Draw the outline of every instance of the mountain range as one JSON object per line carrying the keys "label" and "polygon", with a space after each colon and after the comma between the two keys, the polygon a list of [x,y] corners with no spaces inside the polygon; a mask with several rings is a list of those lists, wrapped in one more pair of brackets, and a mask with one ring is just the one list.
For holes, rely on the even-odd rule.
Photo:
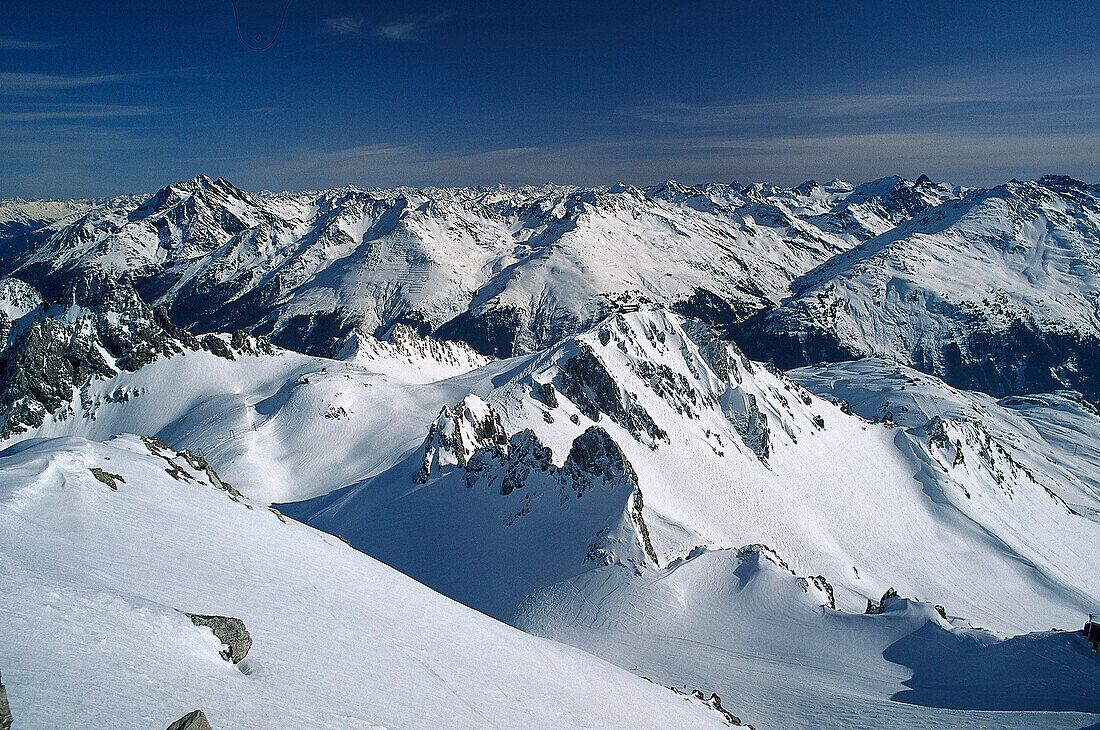
{"label": "mountain range", "polygon": [[[248,192],[202,175],[150,194],[95,201],[0,201],[0,535],[0,587],[14,600],[0,610],[0,669],[17,726],[161,726],[199,706],[215,727],[531,726],[548,727],[1085,727],[1100,721],[1100,665],[1077,628],[1100,607],[1100,186],[1054,176],[979,189],[895,176],[866,183],[630,186]],[[234,646],[188,614],[241,619],[252,635],[248,657],[231,663]]]}

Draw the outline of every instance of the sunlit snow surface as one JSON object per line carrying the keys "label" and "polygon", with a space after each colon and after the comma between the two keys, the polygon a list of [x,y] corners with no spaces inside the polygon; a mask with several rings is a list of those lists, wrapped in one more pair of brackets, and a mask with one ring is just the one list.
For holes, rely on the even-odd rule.
{"label": "sunlit snow surface", "polygon": [[[163,723],[203,706],[218,728],[278,726],[280,716],[320,727],[462,725],[696,726],[718,715],[584,656],[544,643],[471,613],[330,538],[291,521],[284,524],[264,506],[271,502],[459,602],[537,634],[580,647],[659,684],[719,693],[726,707],[757,727],[1083,727],[1097,721],[1097,662],[1078,635],[1045,633],[1002,641],[1001,637],[1051,627],[1078,628],[1100,594],[1095,451],[1071,454],[1074,432],[1096,428],[1096,415],[1069,395],[994,401],[876,362],[794,373],[793,381],[700,334],[696,326],[659,308],[615,317],[546,351],[486,363],[460,348],[372,340],[355,341],[335,361],[282,351],[227,360],[202,351],[161,358],[135,372],[93,382],[31,436],[80,436],[101,442],[121,432],[156,435],[173,446],[203,453],[220,474],[251,499],[252,511],[201,480],[179,481],[133,436],[105,445],[82,440],[24,441],[0,455],[3,592],[18,597],[0,606],[2,644],[15,660],[0,666],[18,721],[19,704],[61,714],[42,716],[45,727],[87,718],[113,707],[123,727]],[[439,457],[425,481],[417,478],[442,408],[462,403],[498,417],[508,436],[530,428],[562,468],[574,440],[599,426],[622,451],[645,499],[639,512],[655,558],[644,547],[630,484],[573,496],[548,475],[502,495],[501,474],[490,472],[471,486],[457,460]],[[588,415],[560,389],[570,362],[587,351],[607,374],[622,403],[638,407],[653,420],[648,427],[604,411]],[[175,610],[241,616],[257,640],[244,674],[219,659],[212,641]],[[115,493],[91,475],[91,465],[126,479]],[[891,587],[908,599],[888,601],[882,614],[862,614]],[[933,439],[935,414],[944,418],[942,443]],[[535,387],[550,385],[554,406]],[[766,451],[755,428],[766,422]],[[893,423],[878,423],[888,403]]]}
{"label": "sunlit snow surface", "polygon": [[[329,536],[278,516],[259,503],[233,501],[184,463],[185,476],[174,478],[165,472],[166,458],[128,436],[102,445],[81,439],[29,440],[0,453],[0,636],[3,678],[17,728],[162,728],[192,709],[202,708],[215,728],[649,727],[720,727],[722,717],[697,701],[685,699],[578,650],[525,634],[456,604]],[[243,619],[255,643],[245,660],[235,666],[219,658],[219,642],[208,629],[196,627],[181,611],[230,615]],[[115,492],[91,474],[92,466],[119,476]]]}

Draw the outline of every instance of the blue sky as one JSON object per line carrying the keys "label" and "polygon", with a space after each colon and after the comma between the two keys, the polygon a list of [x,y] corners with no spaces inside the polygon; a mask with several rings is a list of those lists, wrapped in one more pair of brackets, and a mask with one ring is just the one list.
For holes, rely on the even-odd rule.
{"label": "blue sky", "polygon": [[[97,196],[151,189],[201,173],[225,177],[244,188],[303,189],[343,185],[478,185],[559,182],[586,184],[769,180],[790,185],[807,178],[863,180],[894,173],[983,185],[1058,171],[1095,182],[1100,170],[1100,3],[1011,2],[1007,3],[649,2],[461,3],[289,2],[278,37],[261,51],[242,42],[232,1],[180,3],[2,3],[0,31],[0,197]],[[252,46],[266,45],[284,4],[278,0],[237,0],[242,33]]]}

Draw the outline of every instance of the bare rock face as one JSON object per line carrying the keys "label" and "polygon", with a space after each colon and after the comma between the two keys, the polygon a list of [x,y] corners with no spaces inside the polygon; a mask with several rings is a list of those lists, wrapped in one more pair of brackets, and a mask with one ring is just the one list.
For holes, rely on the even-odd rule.
{"label": "bare rock face", "polygon": [[212,730],[211,726],[204,713],[200,710],[195,710],[185,715],[171,724],[166,730]]}
{"label": "bare rock face", "polygon": [[236,618],[224,616],[190,614],[186,614],[196,625],[209,627],[220,641],[228,647],[221,651],[222,658],[235,664],[239,663],[246,656],[252,645],[252,640],[242,620]]}
{"label": "bare rock face", "polygon": [[0,312],[0,439],[41,426],[47,417],[68,406],[74,391],[93,378],[111,378],[121,370],[134,371],[160,357],[202,349],[232,360],[235,352],[247,354],[269,354],[275,351],[266,340],[236,333],[228,345],[217,335],[205,335],[200,341],[186,330],[171,324],[163,307],[151,308],[128,283],[97,274],[85,274],[71,281],[58,302],[48,305],[32,286],[14,279],[0,279],[0,301],[20,317],[14,319]]}
{"label": "bare rock face", "polygon": [[8,702],[2,681],[0,681],[0,730],[11,730],[13,719]]}
{"label": "bare rock face", "polygon": [[576,406],[589,420],[598,421],[602,413],[610,416],[612,420],[627,430],[638,440],[644,433],[653,441],[668,441],[668,434],[656,424],[648,412],[631,399],[625,400],[617,382],[591,347],[582,343],[575,355],[560,365],[561,371],[557,378],[558,390]]}

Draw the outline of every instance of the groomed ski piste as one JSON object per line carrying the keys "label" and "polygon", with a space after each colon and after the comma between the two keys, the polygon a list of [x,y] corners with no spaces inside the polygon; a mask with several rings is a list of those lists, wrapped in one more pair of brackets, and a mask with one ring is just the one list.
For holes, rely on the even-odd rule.
{"label": "groomed ski piste", "polygon": [[[1033,409],[1054,460],[1039,459],[1010,435],[1026,433],[1017,418],[977,423],[960,417],[951,398],[989,405],[930,377],[925,410],[883,422],[856,372],[842,394],[750,361],[704,326],[657,307],[618,316],[533,355],[486,362],[435,344],[355,343],[337,361],[276,349],[273,354],[182,352],[107,379],[93,379],[60,415],[14,438],[0,457],[7,581],[19,599],[5,619],[3,679],[15,712],[52,690],[54,718],[104,720],[144,727],[202,706],[216,727],[265,727],[258,718],[305,717],[318,727],[455,725],[698,726],[725,718],[689,695],[718,693],[726,710],[757,727],[1083,727],[1099,721],[1097,660],[1076,630],[1100,594],[1096,459],[1091,451],[1066,456],[1071,431],[1098,423],[1087,407]],[[219,659],[215,639],[197,630],[178,611],[238,615],[257,639],[244,673]],[[139,437],[121,433],[148,435],[201,456],[242,495],[236,502],[196,473],[182,478]],[[112,490],[90,473],[92,465],[127,479]],[[530,638],[493,618],[551,640]],[[406,573],[427,589],[353,549]],[[617,670],[562,643],[619,665]]]}

